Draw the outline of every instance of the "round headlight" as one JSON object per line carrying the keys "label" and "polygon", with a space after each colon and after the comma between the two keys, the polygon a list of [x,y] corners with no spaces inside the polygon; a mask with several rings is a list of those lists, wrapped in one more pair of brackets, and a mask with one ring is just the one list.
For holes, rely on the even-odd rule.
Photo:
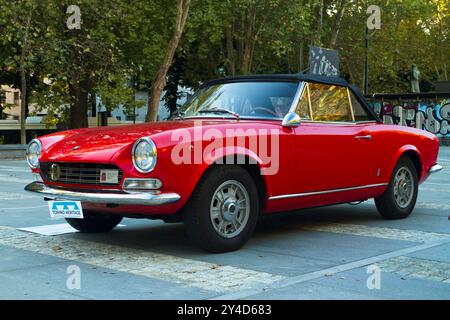
{"label": "round headlight", "polygon": [[39,160],[42,150],[42,146],[39,140],[35,139],[33,139],[28,145],[26,153],[26,157],[28,165],[32,168],[34,169],[38,167],[39,165]]}
{"label": "round headlight", "polygon": [[132,151],[132,157],[133,163],[135,167],[139,172],[143,173],[147,173],[151,172],[154,168],[156,164],[157,160],[157,151],[156,146],[152,140],[148,137],[144,137],[139,139],[134,143]]}

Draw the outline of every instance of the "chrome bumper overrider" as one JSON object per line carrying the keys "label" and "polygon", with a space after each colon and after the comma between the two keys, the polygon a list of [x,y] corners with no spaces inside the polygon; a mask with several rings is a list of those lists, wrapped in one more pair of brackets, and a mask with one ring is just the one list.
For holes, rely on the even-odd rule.
{"label": "chrome bumper overrider", "polygon": [[437,164],[433,165],[430,169],[430,174],[433,173],[435,173],[441,171],[443,167],[441,165]]}
{"label": "chrome bumper overrider", "polygon": [[142,192],[124,193],[96,193],[90,192],[72,191],[52,188],[44,185],[44,183],[34,182],[29,184],[25,187],[25,191],[31,192],[39,195],[43,197],[55,200],[70,200],[94,203],[132,205],[145,205],[154,206],[168,204],[178,201],[180,198],[179,194],[173,193]]}

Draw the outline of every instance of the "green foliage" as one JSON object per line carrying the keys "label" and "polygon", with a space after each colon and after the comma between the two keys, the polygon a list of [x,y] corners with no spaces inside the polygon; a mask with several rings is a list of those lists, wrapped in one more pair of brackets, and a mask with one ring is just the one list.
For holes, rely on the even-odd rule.
{"label": "green foliage", "polygon": [[[363,82],[364,48],[364,31],[366,14],[364,8],[371,4],[379,5],[382,10],[381,23],[381,30],[371,31],[369,54],[369,68],[370,92],[409,92],[409,72],[413,63],[417,65],[421,72],[421,77],[424,81],[433,82],[439,79],[444,79],[449,70],[450,54],[450,21],[448,0],[410,0],[406,1],[396,0],[387,2],[383,0],[371,1],[364,0],[349,6],[347,12],[344,17],[341,38],[339,45],[340,53],[343,58],[343,71],[350,75],[351,81],[361,87]],[[438,6],[441,6],[441,17],[439,18]]]}

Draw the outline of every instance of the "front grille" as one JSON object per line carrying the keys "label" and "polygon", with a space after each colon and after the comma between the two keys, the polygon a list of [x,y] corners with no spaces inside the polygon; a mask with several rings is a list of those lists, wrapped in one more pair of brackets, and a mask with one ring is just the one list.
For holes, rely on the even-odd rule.
{"label": "front grille", "polygon": [[[104,164],[82,163],[40,163],[40,168],[45,180],[53,182],[66,183],[64,184],[97,185],[118,186],[122,179],[123,171],[113,165]],[[101,170],[118,170],[118,183],[108,183],[100,182]],[[54,175],[55,167],[57,168],[58,174]],[[52,168],[52,165],[57,165]]]}

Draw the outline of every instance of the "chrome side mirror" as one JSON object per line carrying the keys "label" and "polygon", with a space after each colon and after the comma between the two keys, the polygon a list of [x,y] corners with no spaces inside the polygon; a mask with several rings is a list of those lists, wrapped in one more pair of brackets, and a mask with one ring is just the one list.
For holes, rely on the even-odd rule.
{"label": "chrome side mirror", "polygon": [[294,112],[288,112],[283,119],[282,124],[283,127],[296,127],[300,126],[301,120],[299,115]]}

